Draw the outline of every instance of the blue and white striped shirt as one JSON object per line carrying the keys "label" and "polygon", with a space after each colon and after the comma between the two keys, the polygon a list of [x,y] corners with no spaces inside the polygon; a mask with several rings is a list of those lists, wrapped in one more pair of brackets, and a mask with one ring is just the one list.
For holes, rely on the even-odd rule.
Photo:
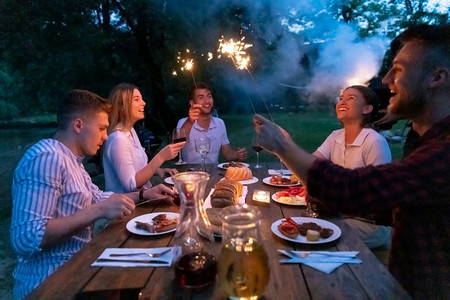
{"label": "blue and white striped shirt", "polygon": [[92,239],[92,225],[58,244],[45,249],[40,248],[48,220],[68,216],[85,207],[108,198],[113,193],[100,191],[92,182],[82,163],[83,157],[75,155],[63,144],[53,139],[46,139],[40,141],[28,150],[20,161],[15,171],[12,188],[13,205],[11,227],[11,243],[18,257],[18,262],[13,274],[15,279],[14,294],[14,299],[22,299],[40,283]]}

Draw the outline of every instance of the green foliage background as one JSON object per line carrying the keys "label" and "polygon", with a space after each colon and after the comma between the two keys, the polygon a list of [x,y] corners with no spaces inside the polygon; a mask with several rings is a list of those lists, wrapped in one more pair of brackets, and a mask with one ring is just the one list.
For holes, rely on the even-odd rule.
{"label": "green foliage background", "polygon": [[[384,35],[391,38],[407,25],[417,23],[444,23],[448,21],[448,13],[424,10],[428,0],[374,1],[350,0],[315,1],[311,0],[295,1],[212,0],[181,1],[139,0],[89,0],[67,1],[52,0],[32,1],[0,0],[0,119],[12,119],[22,116],[32,116],[55,111],[57,101],[68,89],[79,88],[88,89],[106,97],[113,86],[121,82],[131,82],[139,86],[148,103],[146,126],[158,133],[169,132],[179,117],[185,115],[187,104],[186,93],[192,82],[189,74],[179,72],[178,76],[173,76],[172,71],[179,68],[176,59],[177,54],[188,48],[195,50],[197,81],[210,81],[216,90],[215,99],[218,110],[225,113],[243,113],[251,111],[246,98],[259,96],[254,89],[248,88],[249,82],[245,74],[238,74],[229,61],[221,60],[209,63],[202,54],[215,49],[218,40],[222,35],[226,37],[235,36],[240,32],[253,44],[252,59],[258,63],[253,65],[251,70],[254,78],[261,88],[266,88],[268,83],[259,83],[259,76],[270,71],[277,58],[277,51],[285,39],[295,39],[300,43],[305,41],[305,36],[287,31],[286,25],[281,25],[280,18],[285,16],[287,24],[307,25],[314,22],[317,28],[304,30],[311,36],[326,38],[333,28],[321,28],[326,33],[319,37],[314,30],[324,25],[324,20],[332,20],[358,27],[360,38],[376,35],[382,30]],[[305,100],[300,92],[277,88],[275,84],[270,92],[262,91],[268,103],[289,103],[295,106],[303,105]],[[294,4],[303,8],[294,14],[290,9]],[[292,79],[302,84],[302,75]],[[299,66],[307,64],[303,61],[294,62]],[[389,66],[387,61],[381,73]],[[230,99],[237,99],[230,106]]]}

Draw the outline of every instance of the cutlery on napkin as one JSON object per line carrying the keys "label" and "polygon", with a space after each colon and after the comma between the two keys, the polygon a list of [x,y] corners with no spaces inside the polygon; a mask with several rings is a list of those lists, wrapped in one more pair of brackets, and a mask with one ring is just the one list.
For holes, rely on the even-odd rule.
{"label": "cutlery on napkin", "polygon": [[330,273],[345,263],[359,264],[363,262],[359,259],[354,257],[360,252],[356,251],[337,252],[319,251],[290,251],[277,249],[279,250],[277,251],[290,258],[280,260],[281,263],[301,263],[309,266],[323,272],[328,274]]}
{"label": "cutlery on napkin", "polygon": [[[175,260],[181,253],[181,247],[166,247],[164,248],[108,248],[103,251],[103,253],[90,265],[96,267],[142,267],[146,266],[153,267],[170,267]],[[148,254],[155,253],[161,253],[167,250],[171,250],[157,258],[149,258]],[[113,256],[118,254],[127,254],[127,256]]]}

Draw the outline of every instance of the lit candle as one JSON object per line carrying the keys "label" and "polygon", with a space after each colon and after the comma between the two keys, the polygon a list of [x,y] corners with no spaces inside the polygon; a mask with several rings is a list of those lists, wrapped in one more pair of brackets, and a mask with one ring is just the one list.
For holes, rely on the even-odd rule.
{"label": "lit candle", "polygon": [[259,190],[255,190],[253,194],[253,200],[256,201],[269,203],[270,201],[270,193],[266,191]]}

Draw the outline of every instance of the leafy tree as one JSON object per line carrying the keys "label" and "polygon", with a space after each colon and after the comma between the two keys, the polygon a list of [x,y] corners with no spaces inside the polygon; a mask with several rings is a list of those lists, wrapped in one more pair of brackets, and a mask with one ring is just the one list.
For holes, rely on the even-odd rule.
{"label": "leafy tree", "polygon": [[[448,9],[445,13],[427,10],[427,0],[393,0],[387,1],[339,0],[324,1],[306,0],[298,3],[290,1],[214,0],[181,1],[137,0],[91,0],[63,1],[51,0],[33,1],[0,0],[0,71],[1,87],[6,88],[0,94],[1,100],[11,104],[23,115],[55,111],[57,98],[71,88],[86,88],[106,97],[113,86],[123,81],[135,83],[142,90],[150,115],[145,124],[158,133],[169,132],[179,117],[187,113],[187,92],[194,76],[197,81],[211,82],[216,90],[215,101],[220,112],[250,110],[249,97],[261,111],[263,98],[270,105],[284,101],[283,106],[289,106],[307,96],[303,90],[288,90],[278,84],[295,81],[299,86],[306,82],[318,54],[315,43],[331,38],[338,22],[351,24],[359,29],[359,38],[381,35],[391,38],[407,25],[420,22],[441,23],[448,21]],[[246,37],[245,42],[254,45],[248,50],[253,61],[247,70],[236,70],[231,62],[223,57],[219,59],[217,51],[218,41],[223,35],[225,39]],[[195,62],[192,74],[180,71],[177,55],[188,56],[186,49],[190,49],[189,55]],[[208,61],[208,52],[215,57]]]}

